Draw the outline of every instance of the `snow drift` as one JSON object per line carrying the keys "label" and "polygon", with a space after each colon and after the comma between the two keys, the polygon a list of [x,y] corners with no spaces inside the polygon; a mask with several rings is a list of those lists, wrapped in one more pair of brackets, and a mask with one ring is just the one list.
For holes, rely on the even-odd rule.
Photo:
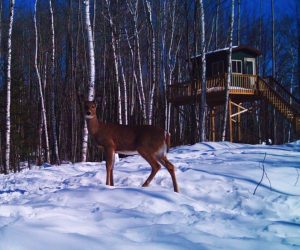
{"label": "snow drift", "polygon": [[[175,165],[180,190],[179,194],[173,192],[171,177],[165,168],[160,171],[147,189],[140,186],[150,173],[150,166],[139,156],[124,157],[114,165],[115,187],[105,186],[105,163],[80,163],[38,167],[15,174],[0,175],[0,250],[17,249],[126,249],[286,249],[300,249],[300,182],[299,178],[300,158],[300,142],[280,146],[250,145],[223,143],[203,143],[190,146],[183,146],[171,149],[168,157]],[[261,185],[257,185],[262,177],[264,167],[265,171]],[[252,194],[257,187],[255,195]]]}

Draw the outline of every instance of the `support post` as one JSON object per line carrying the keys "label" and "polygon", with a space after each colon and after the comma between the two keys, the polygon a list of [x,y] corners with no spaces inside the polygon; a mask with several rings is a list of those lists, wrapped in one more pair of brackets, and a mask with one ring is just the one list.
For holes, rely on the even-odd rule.
{"label": "support post", "polygon": [[231,115],[232,117],[232,103],[230,98],[228,103],[229,107],[228,106],[229,113],[229,134],[230,142],[233,142],[233,125]]}
{"label": "support post", "polygon": [[238,110],[238,142],[242,141],[241,140],[241,107],[239,107],[243,104],[241,103],[239,103]]}
{"label": "support post", "polygon": [[215,107],[212,107],[210,113],[211,127],[211,131],[210,135],[211,137],[211,141],[216,141],[215,134]]}

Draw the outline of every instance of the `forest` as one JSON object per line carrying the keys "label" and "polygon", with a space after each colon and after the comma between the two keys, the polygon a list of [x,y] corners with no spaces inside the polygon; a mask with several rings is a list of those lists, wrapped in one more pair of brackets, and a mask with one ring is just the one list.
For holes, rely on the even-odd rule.
{"label": "forest", "polygon": [[[46,162],[57,164],[62,162],[99,161],[103,158],[102,153],[87,136],[82,104],[83,100],[95,99],[98,107],[98,117],[104,121],[125,124],[152,124],[165,129],[171,133],[173,146],[210,140],[204,125],[207,118],[200,101],[188,106],[175,107],[168,102],[167,97],[168,86],[175,83],[186,82],[193,78],[191,58],[212,51],[236,45],[248,45],[261,51],[257,72],[261,76],[272,76],[299,100],[300,96],[300,1],[294,0],[97,0],[0,0],[0,145],[0,174],[22,169],[24,165],[40,164]],[[297,139],[297,135],[293,132],[287,122],[283,120],[274,125],[274,120],[269,120],[265,126],[274,130],[274,143],[281,143]],[[259,126],[259,121],[254,121],[253,127]],[[226,115],[221,116],[219,123],[222,123]]]}

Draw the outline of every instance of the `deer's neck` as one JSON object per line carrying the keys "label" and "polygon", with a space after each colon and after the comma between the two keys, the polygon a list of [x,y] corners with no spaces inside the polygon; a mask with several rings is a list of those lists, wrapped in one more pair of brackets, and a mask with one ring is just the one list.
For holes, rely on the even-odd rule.
{"label": "deer's neck", "polygon": [[98,132],[99,128],[101,122],[98,120],[96,116],[93,117],[93,118],[85,120],[87,121],[87,126],[89,133],[93,136]]}

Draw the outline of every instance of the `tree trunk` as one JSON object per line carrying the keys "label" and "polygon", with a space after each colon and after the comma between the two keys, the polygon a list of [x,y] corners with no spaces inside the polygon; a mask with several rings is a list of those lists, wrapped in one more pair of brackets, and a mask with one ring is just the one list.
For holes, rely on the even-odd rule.
{"label": "tree trunk", "polygon": [[[95,97],[95,65],[94,46],[93,37],[91,24],[90,17],[90,1],[88,0],[84,0],[83,2],[84,6],[85,26],[88,38],[88,49],[89,67],[89,71],[88,92],[88,100],[90,101],[94,101]],[[87,125],[85,120],[84,125],[83,135],[82,148],[82,161],[86,161],[87,157],[88,135]]]}
{"label": "tree trunk", "polygon": [[201,92],[200,113],[200,141],[203,141],[202,142],[206,140],[206,128],[205,124],[206,118],[206,111],[207,107],[206,100],[206,58],[205,31],[205,15],[203,5],[203,1],[199,0],[200,15],[201,23],[201,41],[200,45],[201,51],[201,65],[202,69],[201,76]]}
{"label": "tree trunk", "polygon": [[[121,57],[121,53],[119,52],[119,64],[121,69],[121,73],[123,85],[124,100],[123,107],[124,112],[123,115],[123,123],[127,125],[128,123],[128,104],[127,87],[127,83],[125,75],[123,62]],[[118,50],[120,51],[120,49]]]}
{"label": "tree trunk", "polygon": [[215,49],[218,49],[218,33],[219,17],[219,12],[220,0],[217,0],[216,11],[215,27]]}
{"label": "tree trunk", "polygon": [[[232,0],[231,6],[231,19],[230,23],[229,40],[229,45],[228,62],[228,66],[227,79],[225,87],[225,98],[224,117],[222,135],[222,141],[225,141],[226,137],[227,124],[228,118],[229,96],[229,89],[231,84],[232,70],[232,64],[231,60],[232,56],[232,49],[233,37],[234,17],[234,0]],[[231,119],[230,116],[229,119]]]}
{"label": "tree trunk", "polygon": [[133,17],[134,27],[133,26],[135,41],[135,51],[134,55],[136,55],[137,65],[137,71],[138,75],[134,70],[134,77],[136,77],[137,85],[137,89],[139,100],[140,106],[141,104],[142,116],[144,121],[148,121],[147,120],[146,101],[144,88],[143,84],[142,67],[141,59],[140,42],[138,26],[138,8],[139,0],[136,0],[135,4],[133,5],[130,1],[126,1],[129,11]]}
{"label": "tree trunk", "polygon": [[111,4],[110,0],[105,0],[106,2],[108,14],[108,17],[111,31],[112,43],[111,42],[113,54],[113,59],[115,71],[115,76],[117,88],[117,92],[118,110],[118,120],[119,124],[122,124],[122,106],[121,93],[121,89],[119,73],[119,63],[117,54],[118,42],[116,35],[115,28],[112,17],[111,13],[110,4]]}
{"label": "tree trunk", "polygon": [[[271,4],[272,20],[272,76],[275,80],[276,78],[276,65],[275,46],[275,21],[274,4],[274,0],[271,0]],[[274,107],[273,108],[273,143],[276,144],[277,144],[277,113]]]}
{"label": "tree trunk", "polygon": [[37,58],[38,56],[38,35],[36,17],[36,10],[37,2],[38,0],[35,1],[34,10],[34,19],[35,39],[35,59],[34,63],[35,65],[35,69],[37,77],[39,87],[39,91],[41,102],[42,114],[44,129],[45,135],[46,149],[46,161],[49,162],[50,162],[49,140],[48,132],[47,119],[43,90],[41,78],[39,70]]}
{"label": "tree trunk", "polygon": [[55,103],[55,93],[54,95],[55,89],[55,85],[54,87],[55,81],[55,39],[54,22],[54,18],[52,4],[52,0],[49,0],[49,6],[51,21],[51,41],[52,45],[51,62],[51,114],[52,120],[51,118],[52,124],[52,129],[53,145],[55,156],[55,163],[59,165],[60,163],[59,153],[57,136],[56,125]]}
{"label": "tree trunk", "polygon": [[161,30],[161,46],[160,44],[161,52],[161,56],[160,54],[161,62],[161,72],[160,77],[161,87],[163,90],[163,101],[165,104],[165,122],[164,126],[167,132],[169,132],[169,128],[170,116],[168,106],[170,106],[170,105],[167,100],[167,85],[168,85],[166,77],[166,73],[167,67],[166,63],[167,59],[166,40],[167,27],[167,22],[166,15],[167,17],[166,8],[166,1],[162,1],[164,2],[161,2]]}
{"label": "tree trunk", "polygon": [[238,21],[237,26],[237,45],[240,45],[240,10],[241,0],[238,0],[238,14],[237,23]]}
{"label": "tree trunk", "polygon": [[[125,30],[128,46],[130,50],[130,53],[132,62],[132,66],[131,68],[133,80],[131,81],[135,84],[132,84],[132,90],[131,95],[132,93],[131,100],[130,115],[133,115],[135,103],[134,92],[135,92],[135,88],[134,86],[138,84],[138,83],[135,66],[135,54],[131,44],[130,41],[127,28],[125,28]],[[141,98],[138,98],[140,106],[142,107]],[[139,90],[141,90],[137,87],[138,96],[140,96]]]}
{"label": "tree trunk", "polygon": [[147,109],[148,111],[148,123],[151,125],[153,121],[153,106],[154,92],[156,85],[156,42],[154,28],[152,7],[149,1],[150,0],[146,0],[147,12],[148,22],[150,27],[151,41],[151,72],[152,72],[151,76],[152,82],[150,86],[150,92],[148,104],[149,105]]}
{"label": "tree trunk", "polygon": [[12,35],[14,16],[14,10],[15,0],[11,0],[10,3],[10,11],[9,24],[8,37],[8,41],[7,50],[8,48],[7,57],[7,96],[6,117],[6,147],[5,160],[4,173],[7,174],[9,170],[10,162],[11,131],[11,121],[10,117],[11,99],[11,67],[12,41]]}
{"label": "tree trunk", "polygon": [[298,95],[300,98],[300,1],[298,0],[296,0],[296,7],[297,23],[297,28],[298,44],[297,52],[298,56],[297,54],[298,60],[298,65],[297,69],[298,68],[297,72],[298,78]]}
{"label": "tree trunk", "polygon": [[[3,31],[2,20],[2,16],[3,4],[2,0],[0,0],[0,83],[1,85],[4,79],[3,78],[4,73],[3,70],[3,62],[2,58],[3,54],[2,53],[2,35]],[[1,163],[2,165],[2,162]]]}

